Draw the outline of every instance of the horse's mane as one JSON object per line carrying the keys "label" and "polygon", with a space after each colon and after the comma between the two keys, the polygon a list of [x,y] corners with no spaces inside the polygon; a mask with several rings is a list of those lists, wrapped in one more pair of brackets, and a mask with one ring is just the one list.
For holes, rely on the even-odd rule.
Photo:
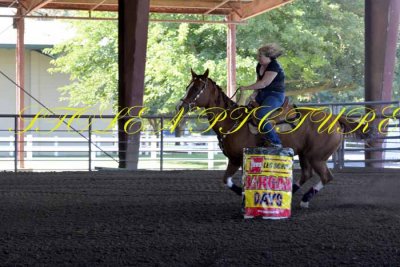
{"label": "horse's mane", "polygon": [[227,109],[235,108],[239,106],[239,105],[228,97],[220,86],[210,78],[208,78],[211,83],[212,83],[214,87],[216,87],[219,92],[218,96],[217,103],[219,103],[222,97],[222,100],[224,104],[224,108]]}

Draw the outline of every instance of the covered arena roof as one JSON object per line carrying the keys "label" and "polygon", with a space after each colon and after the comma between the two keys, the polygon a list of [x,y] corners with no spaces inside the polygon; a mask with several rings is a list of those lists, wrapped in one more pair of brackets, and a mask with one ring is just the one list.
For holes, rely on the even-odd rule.
{"label": "covered arena roof", "polygon": [[[150,12],[157,13],[177,13],[192,14],[215,15],[233,15],[238,20],[245,20],[252,17],[292,1],[293,0],[150,0]],[[48,9],[82,10],[91,11],[118,11],[118,0],[0,0],[0,7],[18,7],[18,5],[22,5],[26,11],[26,15],[41,8]]]}

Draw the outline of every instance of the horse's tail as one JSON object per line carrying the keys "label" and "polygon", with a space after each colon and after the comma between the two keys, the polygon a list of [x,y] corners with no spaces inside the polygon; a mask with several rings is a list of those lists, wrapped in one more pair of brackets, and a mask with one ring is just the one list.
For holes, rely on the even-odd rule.
{"label": "horse's tail", "polygon": [[360,123],[356,121],[349,121],[348,119],[341,117],[340,116],[338,121],[344,132],[346,136],[358,138],[356,139],[369,139],[373,138],[375,134],[375,130],[372,128],[368,129],[368,125],[365,124],[359,125]]}

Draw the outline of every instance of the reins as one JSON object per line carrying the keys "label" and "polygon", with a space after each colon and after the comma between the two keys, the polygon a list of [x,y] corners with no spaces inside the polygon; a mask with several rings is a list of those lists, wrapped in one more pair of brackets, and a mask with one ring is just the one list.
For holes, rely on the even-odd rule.
{"label": "reins", "polygon": [[[234,93],[229,99],[233,101],[233,99],[239,90],[240,87],[236,89]],[[240,94],[240,96],[238,100],[237,99],[236,103],[240,103],[239,102],[242,96],[242,94]]]}

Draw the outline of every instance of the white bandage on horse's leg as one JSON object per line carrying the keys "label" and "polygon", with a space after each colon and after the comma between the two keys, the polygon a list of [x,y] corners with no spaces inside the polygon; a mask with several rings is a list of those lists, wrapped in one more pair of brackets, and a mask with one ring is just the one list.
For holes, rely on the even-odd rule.
{"label": "white bandage on horse's leg", "polygon": [[308,202],[324,187],[322,183],[323,182],[319,182],[319,183],[309,189],[309,191],[303,195],[302,200],[302,202]]}
{"label": "white bandage on horse's leg", "polygon": [[320,191],[324,186],[321,181],[319,183],[314,186],[314,189],[318,191]]}
{"label": "white bandage on horse's leg", "polygon": [[311,187],[307,193],[303,195],[302,200],[300,204],[301,207],[304,208],[308,208],[308,203],[321,189],[325,186],[321,183],[323,182],[319,182],[319,183],[312,187]]}
{"label": "white bandage on horse's leg", "polygon": [[232,182],[232,177],[228,177],[227,180],[226,184],[230,190],[234,191],[237,195],[242,195],[243,192],[241,187],[238,186],[234,184],[233,180]]}
{"label": "white bandage on horse's leg", "polygon": [[234,184],[232,180],[232,177],[228,177],[227,180],[227,181],[226,185],[230,188],[232,188],[232,187]]}

